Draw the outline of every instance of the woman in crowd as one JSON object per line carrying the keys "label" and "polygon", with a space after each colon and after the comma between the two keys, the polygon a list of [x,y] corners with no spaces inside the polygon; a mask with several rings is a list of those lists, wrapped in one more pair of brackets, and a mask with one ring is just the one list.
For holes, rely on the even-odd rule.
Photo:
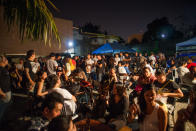
{"label": "woman in crowd", "polygon": [[151,84],[147,84],[149,85],[145,85],[145,87],[142,91],[139,97],[139,109],[140,109],[139,113],[139,117],[140,131],[165,131],[167,126],[167,114],[161,106],[155,102],[156,94],[156,92],[154,86]]}
{"label": "woman in crowd", "polygon": [[48,94],[48,91],[46,89],[45,83],[46,85],[45,81],[47,77],[47,72],[45,71],[40,71],[37,73],[38,77],[37,88],[36,87],[34,92],[37,94],[34,94],[38,97],[42,97]]}
{"label": "woman in crowd", "polygon": [[141,74],[138,80],[138,83],[136,87],[136,91],[139,92],[141,91],[144,85],[148,84],[152,84],[156,79],[156,77],[154,75],[153,76],[149,67],[144,67],[142,70],[142,76]]}
{"label": "woman in crowd", "polygon": [[113,122],[118,121],[117,123],[121,123],[122,127],[124,122],[124,126],[126,123],[126,118],[128,111],[129,104],[128,99],[128,98],[125,92],[125,88],[121,85],[116,85],[118,84],[114,85],[112,94],[108,102],[106,102],[108,105],[108,110],[110,114],[109,115],[107,118],[108,122],[112,124]]}

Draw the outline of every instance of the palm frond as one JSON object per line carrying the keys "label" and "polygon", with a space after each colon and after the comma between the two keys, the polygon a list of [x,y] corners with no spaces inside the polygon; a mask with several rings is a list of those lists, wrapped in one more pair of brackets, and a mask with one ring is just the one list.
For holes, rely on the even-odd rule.
{"label": "palm frond", "polygon": [[[13,27],[16,26],[18,27],[18,31],[20,39],[22,40],[25,38],[35,40],[41,39],[43,40],[44,39],[45,44],[48,43],[51,45],[51,41],[50,39],[54,36],[59,43],[59,48],[61,44],[61,42],[57,28],[52,14],[46,5],[45,0],[2,0],[3,1],[1,4],[4,8],[4,18],[8,26],[9,30]],[[54,4],[49,0],[46,0],[55,10],[58,10]]]}

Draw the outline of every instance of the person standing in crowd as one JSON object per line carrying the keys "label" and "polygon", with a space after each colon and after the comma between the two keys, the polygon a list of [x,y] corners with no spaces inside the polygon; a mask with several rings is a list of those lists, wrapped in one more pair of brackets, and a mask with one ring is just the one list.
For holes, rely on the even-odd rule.
{"label": "person standing in crowd", "polygon": [[50,58],[47,62],[47,67],[48,75],[55,74],[56,76],[56,70],[58,66],[58,65],[55,59],[55,55],[56,54],[52,53],[50,54]]}
{"label": "person standing in crowd", "polygon": [[191,58],[190,57],[187,61],[187,68],[190,69],[192,65],[193,66],[196,66],[196,63],[193,62]]}
{"label": "person standing in crowd", "polygon": [[118,57],[120,57],[120,61],[123,61],[124,60],[124,56],[122,52],[120,52],[120,56]]}
{"label": "person standing in crowd", "polygon": [[155,57],[153,52],[151,52],[151,54],[148,59],[149,59],[150,62],[152,59],[152,64],[155,65],[156,61],[156,57]]}
{"label": "person standing in crowd", "polygon": [[8,66],[8,61],[5,56],[1,55],[0,58],[0,124],[2,124],[2,120],[4,113],[6,110],[11,100],[11,83],[9,73],[7,69],[6,68],[7,64]]}
{"label": "person standing in crowd", "polygon": [[128,53],[125,53],[125,57],[124,57],[123,61],[128,62],[132,61],[131,60],[131,58]]}
{"label": "person standing in crowd", "polygon": [[166,76],[165,72],[160,70],[161,71],[157,71],[155,75],[157,79],[154,83],[157,88],[158,95],[157,96],[157,101],[161,103],[166,108],[164,109],[168,111],[168,118],[169,126],[171,127],[175,126],[173,124],[173,119],[172,121],[173,117],[172,116],[174,112],[175,106],[175,98],[180,98],[184,96],[178,84],[175,82],[166,78]]}
{"label": "person standing in crowd", "polygon": [[115,62],[114,65],[117,66],[119,61],[120,61],[119,55],[117,54],[115,54],[115,59],[114,57]]}
{"label": "person standing in crowd", "polygon": [[94,62],[91,58],[91,55],[89,54],[88,53],[87,58],[85,61],[86,68],[86,72],[90,74],[91,72],[91,70],[94,64]]}
{"label": "person standing in crowd", "polygon": [[47,130],[47,126],[48,126],[51,120],[55,118],[61,114],[61,111],[63,107],[63,103],[64,99],[63,98],[60,94],[56,93],[52,93],[48,95],[47,95],[43,102],[42,107],[42,115],[40,116],[38,116],[31,118],[31,124],[29,128],[28,127],[28,131],[45,131]]}
{"label": "person standing in crowd", "polygon": [[16,68],[17,68],[21,76],[23,74],[21,72],[25,71],[24,70],[24,60],[22,58],[20,59],[18,64],[16,64]]}
{"label": "person standing in crowd", "polygon": [[102,59],[100,55],[97,56],[98,59],[96,69],[97,76],[98,82],[101,82],[102,80],[102,78],[104,74],[104,68],[105,64]]}
{"label": "person standing in crowd", "polygon": [[179,75],[180,82],[182,82],[182,80],[183,76],[189,72],[189,69],[187,67],[187,62],[183,60],[181,62],[180,60],[180,65],[177,69],[178,77]]}
{"label": "person standing in crowd", "polygon": [[59,67],[63,67],[62,58],[60,54],[57,54],[56,57],[56,61]]}
{"label": "person standing in crowd", "polygon": [[34,58],[35,60],[35,52],[34,50],[31,50],[27,51],[27,59],[25,63],[24,62],[25,75],[24,79],[25,85],[29,92],[29,93],[33,93],[35,85],[36,76],[34,72],[32,71],[36,70],[33,68],[35,68],[34,64],[35,66]]}
{"label": "person standing in crowd", "polygon": [[40,70],[40,64],[37,58],[35,58],[34,62],[35,62],[34,66],[33,71],[35,74]]}

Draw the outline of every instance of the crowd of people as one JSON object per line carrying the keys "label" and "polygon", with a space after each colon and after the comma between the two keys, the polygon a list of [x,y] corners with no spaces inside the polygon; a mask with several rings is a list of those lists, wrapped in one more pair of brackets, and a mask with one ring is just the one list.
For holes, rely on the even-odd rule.
{"label": "crowd of people", "polygon": [[[52,131],[56,130],[60,131],[93,130],[103,130],[111,131],[115,130],[124,131],[138,130],[143,131],[165,131],[171,128],[177,131],[184,130],[184,125],[187,120],[196,125],[196,96],[195,92],[196,86],[196,65],[191,58],[184,58],[177,59],[173,57],[166,58],[164,54],[160,53],[156,55],[154,53],[142,55],[142,53],[137,53],[133,54],[123,53],[108,56],[102,55],[93,55],[89,54],[85,57],[76,56],[72,57],[68,56],[64,57],[58,54],[52,53],[47,57],[40,57],[36,58],[36,53],[33,49],[26,52],[26,59],[22,59],[17,63],[9,62],[4,55],[0,55],[0,124],[12,100],[12,94],[17,90],[22,90],[28,97],[32,101],[27,105],[23,105],[30,107],[25,115],[30,116],[29,125],[25,130],[34,131],[41,131],[45,130]],[[177,100],[186,97],[189,99],[185,102],[188,103],[187,109],[181,109],[178,113],[178,117],[176,121],[174,118],[175,104]]]}

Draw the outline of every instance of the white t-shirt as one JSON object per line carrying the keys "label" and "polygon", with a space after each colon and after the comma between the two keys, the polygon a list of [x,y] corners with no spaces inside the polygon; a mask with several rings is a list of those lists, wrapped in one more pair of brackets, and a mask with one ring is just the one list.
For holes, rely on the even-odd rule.
{"label": "white t-shirt", "polygon": [[115,65],[118,65],[118,63],[120,60],[119,56],[117,59],[115,56]]}
{"label": "white t-shirt", "polygon": [[144,66],[150,68],[150,72],[151,72],[153,76],[155,73],[151,66],[148,64],[145,65],[147,66]]}
{"label": "white t-shirt", "polygon": [[49,59],[47,62],[47,68],[49,75],[54,74],[56,74],[56,68],[58,65],[56,61],[52,59]]}
{"label": "white t-shirt", "polygon": [[23,64],[16,64],[16,68],[19,70],[24,70],[24,68]]}
{"label": "white t-shirt", "polygon": [[156,60],[155,56],[151,55],[150,57],[149,55],[149,60],[152,60],[153,62],[153,66],[155,64]]}
{"label": "white t-shirt", "polygon": [[95,62],[91,59],[87,59],[86,61],[86,65],[91,65],[91,67],[94,63]]}
{"label": "white t-shirt", "polygon": [[124,67],[122,66],[118,68],[118,72],[121,74],[126,74],[127,73]]}
{"label": "white t-shirt", "polygon": [[59,88],[56,88],[52,89],[53,91],[58,93],[62,95],[65,100],[64,99],[64,103],[66,115],[73,115],[75,112],[77,107],[76,104],[72,98],[72,94],[68,91],[65,89]]}
{"label": "white t-shirt", "polygon": [[185,67],[184,67],[180,66],[182,67],[177,68],[178,75],[181,77],[185,75],[185,74],[189,72],[189,69]]}
{"label": "white t-shirt", "polygon": [[65,63],[67,64],[64,66],[66,66],[66,70],[67,72],[66,71],[66,76],[70,76],[71,72],[71,65],[69,63]]}

